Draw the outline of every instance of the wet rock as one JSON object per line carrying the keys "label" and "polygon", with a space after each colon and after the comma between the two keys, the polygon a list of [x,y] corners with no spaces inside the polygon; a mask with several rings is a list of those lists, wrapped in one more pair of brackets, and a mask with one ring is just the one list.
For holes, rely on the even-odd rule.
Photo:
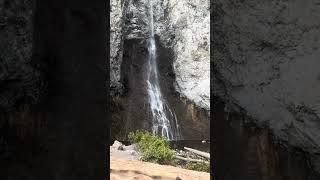
{"label": "wet rock", "polygon": [[[124,133],[133,131],[137,129],[143,129],[150,130],[152,126],[152,114],[151,114],[146,81],[142,80],[147,77],[148,54],[147,43],[140,39],[132,39],[128,40],[125,40],[124,45],[123,63],[121,65],[121,78],[125,88],[125,92],[114,104],[118,105],[113,111],[114,120],[113,124],[119,124],[118,128],[114,128],[113,133],[119,132],[121,134],[116,137],[124,137],[120,140],[126,140],[127,135]],[[163,96],[177,117],[178,126],[182,135],[182,139],[194,140],[199,139],[208,139],[209,135],[209,120],[206,110],[200,108],[190,101],[185,98],[181,98],[179,94],[176,91],[174,86],[175,78],[172,64],[174,59],[172,50],[164,47],[156,36],[157,50],[157,56],[159,75],[159,79]]]}
{"label": "wet rock", "polygon": [[[199,139],[208,138],[209,134],[209,109],[210,105],[209,70],[209,1],[192,1],[188,0],[182,1],[153,0],[154,20],[155,35],[157,47],[157,58],[160,77],[161,90],[166,100],[177,115],[179,126],[183,135],[188,139]],[[111,58],[111,71],[112,92],[118,92],[120,85],[123,89],[120,100],[113,104],[120,104],[114,112],[116,121],[112,124],[123,124],[120,128],[115,128],[114,132],[122,133],[119,137],[125,137],[124,132],[129,132],[136,129],[148,129],[152,126],[151,117],[151,113],[148,107],[148,98],[146,90],[146,83],[140,80],[146,77],[146,69],[148,53],[148,40],[150,28],[149,1],[145,0],[125,1],[119,2],[111,2],[112,6],[115,10],[111,11],[111,17],[115,17],[112,27]],[[119,132],[121,128],[125,128],[125,131]],[[146,113],[135,113],[142,111]]]}

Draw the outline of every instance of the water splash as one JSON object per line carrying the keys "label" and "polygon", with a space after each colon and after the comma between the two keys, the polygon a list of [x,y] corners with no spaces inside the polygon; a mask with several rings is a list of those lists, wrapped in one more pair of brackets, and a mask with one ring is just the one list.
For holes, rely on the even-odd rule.
{"label": "water splash", "polygon": [[156,46],[154,34],[154,29],[153,8],[153,4],[152,0],[149,0],[149,4],[150,28],[149,43],[148,52],[149,50],[148,64],[147,83],[149,102],[153,118],[152,121],[153,126],[152,130],[154,134],[158,134],[170,140],[176,140],[181,139],[179,129],[179,125],[175,113],[171,109],[168,104],[163,97],[161,92],[158,75],[158,69],[156,59]]}

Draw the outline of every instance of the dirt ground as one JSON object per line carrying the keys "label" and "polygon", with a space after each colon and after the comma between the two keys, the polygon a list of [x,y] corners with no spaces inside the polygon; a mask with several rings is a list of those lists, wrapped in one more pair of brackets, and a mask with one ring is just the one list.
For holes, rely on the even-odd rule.
{"label": "dirt ground", "polygon": [[155,164],[154,163],[144,162],[136,160],[131,160],[116,158],[111,157],[110,164],[110,179],[113,180],[210,180],[210,174],[208,173],[189,170],[171,166]]}

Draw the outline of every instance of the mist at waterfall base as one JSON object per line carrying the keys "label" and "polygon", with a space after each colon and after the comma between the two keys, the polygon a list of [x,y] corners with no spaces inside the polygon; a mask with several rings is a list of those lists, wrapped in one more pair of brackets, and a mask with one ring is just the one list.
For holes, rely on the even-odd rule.
{"label": "mist at waterfall base", "polygon": [[170,140],[177,140],[181,138],[181,135],[179,131],[179,126],[176,115],[171,109],[169,105],[163,97],[160,86],[159,80],[159,76],[157,64],[156,43],[155,44],[154,30],[153,7],[152,0],[150,0],[149,3],[150,29],[148,50],[149,52],[148,62],[147,85],[147,89],[150,107],[152,115],[152,133],[160,135]]}

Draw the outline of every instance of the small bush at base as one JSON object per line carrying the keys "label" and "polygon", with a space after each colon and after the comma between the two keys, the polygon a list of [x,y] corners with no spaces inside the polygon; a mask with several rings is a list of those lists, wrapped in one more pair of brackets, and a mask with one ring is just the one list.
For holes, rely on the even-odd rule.
{"label": "small bush at base", "polygon": [[174,151],[170,149],[169,142],[163,137],[157,136],[150,133],[151,132],[137,130],[139,131],[134,132],[130,132],[128,136],[130,142],[132,143],[136,143],[139,151],[141,155],[141,160],[146,161],[153,162],[161,164],[170,164],[173,160],[175,155]]}

